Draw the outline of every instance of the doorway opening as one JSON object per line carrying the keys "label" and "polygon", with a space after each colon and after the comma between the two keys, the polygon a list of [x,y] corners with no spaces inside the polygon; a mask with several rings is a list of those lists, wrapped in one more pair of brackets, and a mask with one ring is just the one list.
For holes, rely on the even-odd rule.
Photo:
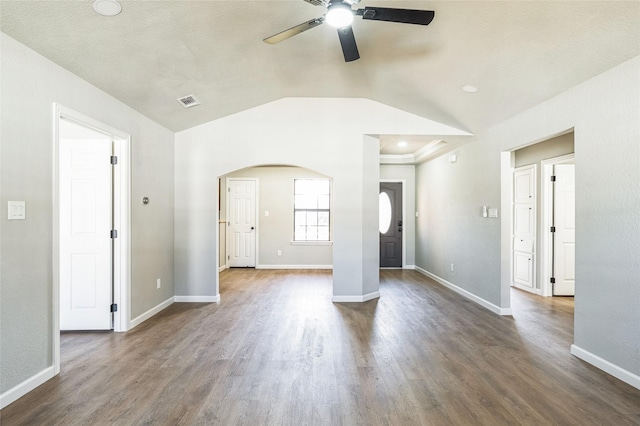
{"label": "doorway opening", "polygon": [[404,190],[405,186],[403,181],[381,180],[379,192],[379,266],[382,268],[403,268],[406,263],[406,256],[405,241],[403,229],[405,223],[404,210],[404,205],[405,199]]}
{"label": "doorway opening", "polygon": [[287,269],[333,269],[333,212],[332,179],[324,174],[298,166],[274,164],[270,165],[258,165],[233,171],[218,177],[218,231],[217,248],[218,276],[216,293],[218,298],[224,291],[220,286],[220,273],[228,268]]}
{"label": "doorway opening", "polygon": [[130,210],[129,193],[130,183],[129,160],[130,136],[88,117],[55,103],[54,114],[53,248],[53,338],[55,375],[60,372],[60,330],[102,330],[125,331],[129,328],[130,272],[129,248],[130,244]]}
{"label": "doorway opening", "polygon": [[573,295],[574,257],[575,244],[574,171],[574,132],[570,131],[511,152],[510,224],[511,245],[510,256],[510,285],[542,296],[563,295]]}

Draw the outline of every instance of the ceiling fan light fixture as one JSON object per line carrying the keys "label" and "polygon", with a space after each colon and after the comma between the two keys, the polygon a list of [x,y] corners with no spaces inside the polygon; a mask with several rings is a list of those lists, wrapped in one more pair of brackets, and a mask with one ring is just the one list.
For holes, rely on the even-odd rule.
{"label": "ceiling fan light fixture", "polygon": [[337,28],[343,28],[351,25],[353,21],[353,12],[350,5],[342,1],[337,2],[329,4],[325,19],[328,25]]}

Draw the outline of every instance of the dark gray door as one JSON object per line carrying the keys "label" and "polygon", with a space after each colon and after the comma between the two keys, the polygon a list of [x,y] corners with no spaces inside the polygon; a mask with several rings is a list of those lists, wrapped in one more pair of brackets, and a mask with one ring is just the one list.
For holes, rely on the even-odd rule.
{"label": "dark gray door", "polygon": [[380,187],[379,203],[380,207],[380,267],[402,267],[402,234],[403,230],[402,215],[402,183],[381,182]]}

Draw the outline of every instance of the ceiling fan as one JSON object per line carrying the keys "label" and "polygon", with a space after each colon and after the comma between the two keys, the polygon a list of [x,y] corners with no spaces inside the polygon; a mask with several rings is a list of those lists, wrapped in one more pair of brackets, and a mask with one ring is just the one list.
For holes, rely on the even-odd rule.
{"label": "ceiling fan", "polygon": [[433,19],[435,15],[434,11],[375,7],[366,7],[362,9],[353,10],[352,5],[357,3],[361,0],[304,0],[313,5],[326,7],[327,11],[323,16],[308,21],[264,39],[263,41],[270,44],[275,44],[327,22],[331,26],[336,27],[344,56],[346,62],[354,61],[360,58],[351,24],[354,16],[362,16],[362,19],[422,25],[428,25]]}

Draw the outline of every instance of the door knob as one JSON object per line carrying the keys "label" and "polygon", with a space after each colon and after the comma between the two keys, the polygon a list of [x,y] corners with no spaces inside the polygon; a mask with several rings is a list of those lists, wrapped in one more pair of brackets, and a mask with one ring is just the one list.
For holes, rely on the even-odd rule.
{"label": "door knob", "polygon": [[252,230],[256,229],[252,226],[251,229]]}

